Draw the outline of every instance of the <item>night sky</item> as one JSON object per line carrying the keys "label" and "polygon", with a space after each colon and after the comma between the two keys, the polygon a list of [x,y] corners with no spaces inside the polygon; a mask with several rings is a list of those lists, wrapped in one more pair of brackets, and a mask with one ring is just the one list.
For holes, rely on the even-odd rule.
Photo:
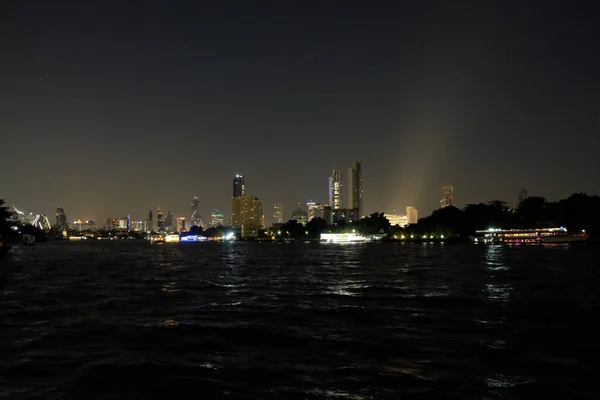
{"label": "night sky", "polygon": [[415,205],[423,217],[439,206],[440,185],[454,183],[457,205],[499,199],[515,204],[520,187],[528,186],[531,194],[556,200],[577,191],[600,195],[600,126],[600,47],[599,8],[594,1],[496,2],[492,1],[330,2],[316,6],[306,2],[196,1],[79,1],[69,5],[21,0],[0,3],[0,197],[24,210],[49,214],[52,222],[56,207],[64,207],[69,220],[126,216],[141,220],[155,207],[188,215],[192,196],[199,195],[204,220],[215,207],[231,215],[232,177],[237,173],[245,175],[246,191],[262,199],[267,222],[271,221],[273,201],[283,200],[287,220],[297,201],[327,202],[327,182],[334,163],[345,174],[353,159],[363,161],[365,212],[398,210],[403,215],[406,205]]}

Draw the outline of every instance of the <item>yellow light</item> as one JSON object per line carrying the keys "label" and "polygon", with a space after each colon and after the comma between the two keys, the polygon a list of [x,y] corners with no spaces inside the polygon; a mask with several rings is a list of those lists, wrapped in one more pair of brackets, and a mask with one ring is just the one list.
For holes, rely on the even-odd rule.
{"label": "yellow light", "polygon": [[165,238],[165,242],[179,242],[180,240],[180,239],[179,235],[166,235]]}
{"label": "yellow light", "polygon": [[404,235],[401,235],[401,239],[405,239]]}
{"label": "yellow light", "polygon": [[442,240],[444,237],[444,235],[441,235]]}

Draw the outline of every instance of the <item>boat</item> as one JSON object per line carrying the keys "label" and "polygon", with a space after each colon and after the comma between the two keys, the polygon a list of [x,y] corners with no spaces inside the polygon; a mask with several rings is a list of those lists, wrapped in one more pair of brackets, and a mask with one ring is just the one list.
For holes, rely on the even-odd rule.
{"label": "boat", "polygon": [[369,237],[365,237],[358,234],[352,233],[343,233],[339,234],[335,233],[322,233],[320,236],[320,241],[323,243],[362,243],[367,242],[371,240]]}
{"label": "boat", "polygon": [[590,238],[584,231],[580,234],[570,234],[565,227],[559,227],[557,228],[516,229],[496,229],[478,230],[471,238],[472,243],[494,244],[503,243],[514,244],[529,243],[544,244],[585,242]]}

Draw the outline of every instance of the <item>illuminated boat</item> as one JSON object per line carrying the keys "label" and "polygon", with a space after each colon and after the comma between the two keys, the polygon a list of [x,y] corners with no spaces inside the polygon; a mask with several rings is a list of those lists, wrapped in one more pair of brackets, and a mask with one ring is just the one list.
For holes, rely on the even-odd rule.
{"label": "illuminated boat", "polygon": [[322,233],[320,236],[320,241],[323,243],[362,243],[370,241],[372,239],[353,233],[340,233],[342,234],[334,233]]}
{"label": "illuminated boat", "polygon": [[476,243],[492,244],[503,243],[515,244],[526,243],[565,243],[584,242],[588,240],[589,236],[584,233],[578,234],[572,234],[568,233],[566,228],[561,227],[557,228],[520,229],[506,229],[508,230],[496,229],[478,230],[471,238],[471,242]]}
{"label": "illuminated boat", "polygon": [[150,243],[153,244],[160,244],[165,243],[165,236],[162,234],[152,234],[150,237]]}

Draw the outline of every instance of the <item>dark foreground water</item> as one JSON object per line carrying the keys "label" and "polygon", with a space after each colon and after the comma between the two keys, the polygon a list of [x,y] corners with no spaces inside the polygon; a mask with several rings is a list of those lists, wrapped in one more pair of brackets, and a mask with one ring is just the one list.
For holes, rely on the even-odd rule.
{"label": "dark foreground water", "polygon": [[7,279],[0,291],[0,398],[144,399],[149,398],[395,399],[404,398],[506,399],[511,398],[599,398],[596,370],[600,351],[598,331],[600,276],[600,248],[592,245],[541,247],[517,247],[431,244],[374,244],[352,245],[219,243],[156,245],[131,240],[126,242],[56,243],[17,248],[3,273]]}

